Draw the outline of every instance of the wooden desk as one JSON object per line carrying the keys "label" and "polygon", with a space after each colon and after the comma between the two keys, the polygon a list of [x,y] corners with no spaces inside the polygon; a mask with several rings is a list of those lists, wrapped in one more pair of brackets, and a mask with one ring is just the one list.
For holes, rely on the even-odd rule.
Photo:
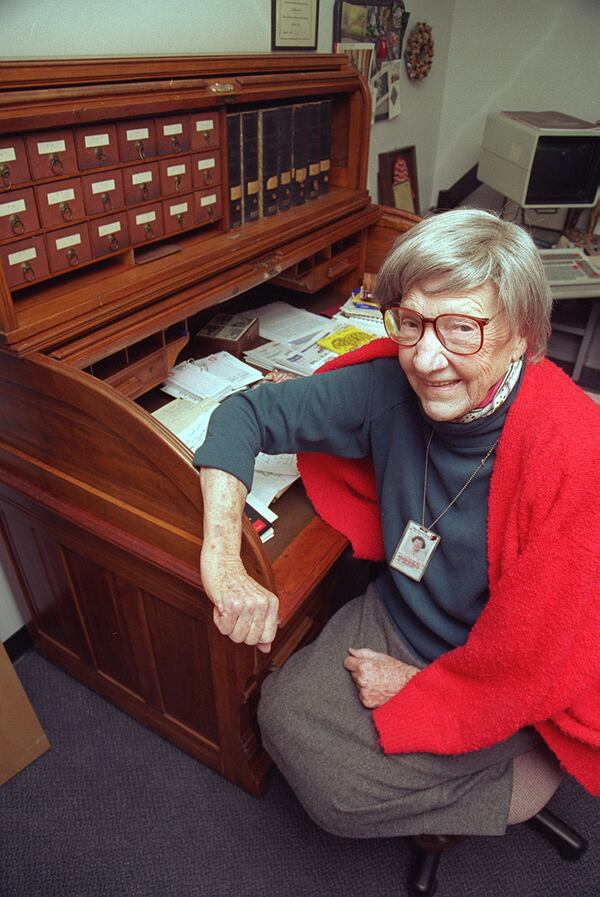
{"label": "wooden desk", "polygon": [[[241,555],[249,574],[280,595],[282,624],[270,657],[222,637],[212,623],[212,605],[203,592],[197,567],[202,538],[202,503],[198,473],[191,464],[191,452],[142,407],[143,396],[162,382],[211,306],[227,300],[242,308],[246,292],[290,269],[307,304],[325,287],[344,300],[366,271],[376,270],[396,236],[418,220],[413,216],[373,206],[365,189],[371,96],[356,71],[339,55],[272,54],[262,57],[190,57],[2,63],[0,67],[0,135],[9,153],[57,151],[81,125],[90,126],[93,140],[104,140],[126,122],[185,115],[208,118],[226,135],[228,111],[326,98],[332,101],[329,192],[277,216],[230,227],[227,145],[222,138],[217,150],[222,178],[212,201],[222,214],[177,236],[177,253],[150,261],[134,247],[118,247],[115,257],[88,261],[79,270],[44,273],[40,283],[15,285],[0,273],[0,532],[33,614],[30,631],[38,649],[71,674],[186,751],[252,793],[261,792],[270,761],[260,744],[255,715],[260,684],[267,672],[316,635],[328,616],[328,595],[337,592],[346,540],[314,516],[298,488],[281,500],[276,538],[265,548],[245,520]],[[51,171],[52,194],[74,174]],[[5,181],[0,202],[12,208],[14,187]],[[56,231],[33,230],[38,247],[56,236]],[[20,174],[23,190],[37,188],[25,165]]]}

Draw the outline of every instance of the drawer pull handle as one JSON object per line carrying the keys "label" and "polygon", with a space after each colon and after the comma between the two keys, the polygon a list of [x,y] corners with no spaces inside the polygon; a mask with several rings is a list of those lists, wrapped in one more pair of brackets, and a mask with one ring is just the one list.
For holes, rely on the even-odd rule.
{"label": "drawer pull handle", "polygon": [[211,172],[207,171],[205,171],[204,177],[206,185],[207,184],[211,184],[212,182],[212,176]]}
{"label": "drawer pull handle", "polygon": [[70,267],[74,267],[79,264],[79,259],[77,253],[73,249],[69,249],[66,254]]}
{"label": "drawer pull handle", "polygon": [[29,281],[33,281],[36,277],[35,272],[29,262],[25,262],[21,264],[21,268],[23,273],[24,280]]}
{"label": "drawer pull handle", "polygon": [[337,262],[328,267],[326,273],[327,278],[332,279],[339,275],[343,274],[347,270],[349,266],[349,262],[346,258],[342,260]]}
{"label": "drawer pull handle", "polygon": [[215,82],[209,86],[209,90],[214,93],[226,93],[234,91],[235,87],[232,83]]}
{"label": "drawer pull handle", "polygon": [[108,211],[112,211],[112,204],[110,195],[107,193],[103,193],[101,199],[104,210]]}
{"label": "drawer pull handle", "polygon": [[52,172],[57,175],[63,173],[64,169],[64,165],[60,157],[56,154],[50,154],[49,161]]}
{"label": "drawer pull handle", "polygon": [[109,238],[108,243],[109,250],[113,252],[119,250],[119,243],[117,239],[114,234],[111,234]]}
{"label": "drawer pull handle", "polygon": [[102,147],[98,146],[99,147],[96,147],[94,152],[95,158],[99,161],[101,161],[107,158],[106,154],[104,152]]}
{"label": "drawer pull handle", "polygon": [[210,220],[214,215],[214,210],[213,206],[208,206],[207,210],[207,214]]}
{"label": "drawer pull handle", "polygon": [[7,189],[11,189],[10,170],[8,165],[4,164],[0,169],[0,176],[4,185]]}
{"label": "drawer pull handle", "polygon": [[171,136],[171,145],[173,153],[177,153],[181,152],[182,148],[181,144],[177,136],[173,136],[172,138]]}
{"label": "drawer pull handle", "polygon": [[209,144],[211,139],[209,131],[204,131],[203,134],[204,140],[206,144]]}
{"label": "drawer pull handle", "polygon": [[143,141],[137,141],[136,144],[136,148],[138,155],[140,159],[145,160],[145,150]]}
{"label": "drawer pull handle", "polygon": [[145,223],[144,225],[145,239],[150,239],[154,236],[152,227],[150,223]]}
{"label": "drawer pull handle", "polygon": [[73,213],[72,208],[68,205],[69,204],[65,202],[60,204],[59,208],[61,216],[65,221],[69,221],[73,218]]}
{"label": "drawer pull handle", "polygon": [[180,192],[181,182],[181,177],[182,176],[178,175],[175,178],[175,188],[176,192]]}
{"label": "drawer pull handle", "polygon": [[12,230],[14,234],[18,235],[22,234],[25,230],[25,226],[21,218],[17,215],[12,215],[9,220],[10,225]]}
{"label": "drawer pull handle", "polygon": [[148,198],[148,189],[146,184],[145,183],[141,185],[140,186],[143,200],[147,200]]}
{"label": "drawer pull handle", "polygon": [[177,220],[180,226],[183,227],[185,226],[185,219],[184,215],[181,213],[177,215]]}

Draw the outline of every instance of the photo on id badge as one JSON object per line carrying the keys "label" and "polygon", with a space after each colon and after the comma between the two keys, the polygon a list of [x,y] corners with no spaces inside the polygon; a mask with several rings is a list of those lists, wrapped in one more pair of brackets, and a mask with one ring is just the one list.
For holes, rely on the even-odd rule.
{"label": "photo on id badge", "polygon": [[390,561],[390,565],[395,569],[416,581],[420,581],[432,555],[439,542],[439,537],[413,521],[409,521]]}

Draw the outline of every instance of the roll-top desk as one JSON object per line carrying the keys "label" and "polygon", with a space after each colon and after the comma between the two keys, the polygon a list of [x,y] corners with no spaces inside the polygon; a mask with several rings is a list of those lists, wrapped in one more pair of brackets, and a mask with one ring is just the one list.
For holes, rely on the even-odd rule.
{"label": "roll-top desk", "polygon": [[[277,282],[310,307],[324,294],[344,299],[366,271],[375,271],[394,238],[417,219],[372,205],[365,188],[370,124],[369,96],[361,79],[343,56],[286,54],[236,57],[164,57],[1,62],[0,69],[0,517],[3,557],[19,578],[31,612],[30,632],[40,652],[127,712],[251,793],[261,793],[269,763],[254,720],[259,687],[269,668],[316,635],[327,616],[327,595],[334,589],[345,540],[314,516],[305,499],[285,495],[278,505],[278,536],[264,547],[245,520],[242,557],[249,573],[281,597],[281,627],[270,656],[223,638],[212,624],[212,606],[202,591],[197,565],[203,530],[199,477],[187,448],[148,413],[149,399],[186,348],[209,308],[227,300],[229,308],[249,308],[259,286]],[[331,100],[331,142],[327,193],[283,212],[232,227],[226,120],[231,112]]]}

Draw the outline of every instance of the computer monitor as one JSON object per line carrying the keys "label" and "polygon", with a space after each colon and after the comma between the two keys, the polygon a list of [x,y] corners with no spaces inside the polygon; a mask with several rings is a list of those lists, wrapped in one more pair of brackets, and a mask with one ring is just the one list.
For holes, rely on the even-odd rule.
{"label": "computer monitor", "polygon": [[600,172],[600,127],[557,112],[504,112],[487,115],[477,174],[479,179],[524,208],[544,209],[565,207],[580,208],[595,206],[599,194]]}

